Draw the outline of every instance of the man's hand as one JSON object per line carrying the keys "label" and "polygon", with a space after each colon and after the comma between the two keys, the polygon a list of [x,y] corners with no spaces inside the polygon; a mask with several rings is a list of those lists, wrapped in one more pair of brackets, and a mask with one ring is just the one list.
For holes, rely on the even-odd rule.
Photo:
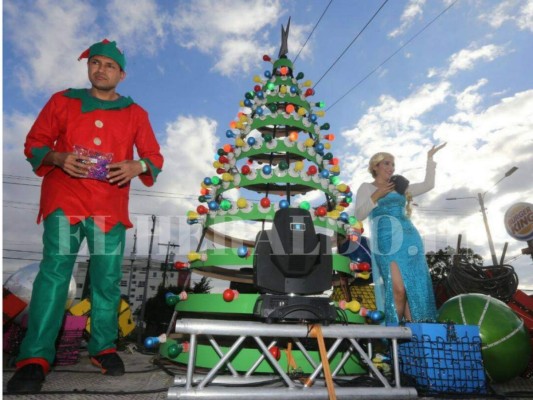
{"label": "man's hand", "polygon": [[45,157],[42,164],[49,165],[53,165],[59,167],[69,175],[76,178],[83,178],[87,176],[88,172],[88,164],[90,161],[89,157],[73,154],[75,153],[62,152],[50,151]]}
{"label": "man's hand", "polygon": [[116,184],[120,186],[127,184],[131,180],[142,173],[142,167],[141,163],[137,160],[125,160],[120,162],[116,163],[109,164],[107,167],[109,171],[107,178],[110,183]]}

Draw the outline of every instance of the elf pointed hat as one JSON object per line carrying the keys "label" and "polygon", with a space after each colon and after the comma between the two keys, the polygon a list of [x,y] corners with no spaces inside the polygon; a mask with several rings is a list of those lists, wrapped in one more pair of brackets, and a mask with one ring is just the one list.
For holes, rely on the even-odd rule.
{"label": "elf pointed hat", "polygon": [[117,48],[115,40],[111,42],[107,39],[102,40],[104,41],[98,42],[92,45],[87,49],[79,56],[78,61],[84,58],[90,58],[95,55],[100,55],[111,58],[118,63],[122,70],[126,70],[125,69],[126,62],[124,54]]}

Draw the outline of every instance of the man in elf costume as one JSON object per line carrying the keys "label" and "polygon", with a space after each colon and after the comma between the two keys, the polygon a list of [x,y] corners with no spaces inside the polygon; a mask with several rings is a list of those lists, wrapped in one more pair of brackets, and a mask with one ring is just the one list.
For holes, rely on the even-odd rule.
{"label": "man in elf costume", "polygon": [[[116,93],[116,87],[125,77],[125,58],[114,42],[106,40],[94,44],[78,58],[88,58],[88,77],[91,84],[91,89],[70,89],[54,94],[39,114],[26,139],[25,154],[37,176],[43,176],[38,223],[43,219],[43,257],[38,275],[35,279],[29,310],[28,330],[20,348],[16,372],[7,384],[8,393],[38,393],[55,357],[55,342],[62,323],[73,267],[83,239],[87,240],[90,253],[91,311],[91,334],[88,350],[92,363],[98,366],[104,374],[118,376],[124,374],[124,365],[115,348],[118,330],[118,310],[126,229],[131,227],[128,210],[130,180],[138,176],[145,186],[152,186],[163,165],[163,158],[146,111],[129,98]],[[134,146],[140,159],[134,161]]]}

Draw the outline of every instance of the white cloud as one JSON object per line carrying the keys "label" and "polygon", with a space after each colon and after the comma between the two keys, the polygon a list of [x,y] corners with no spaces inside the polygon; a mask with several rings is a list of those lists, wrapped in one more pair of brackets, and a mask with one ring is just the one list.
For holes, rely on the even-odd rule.
{"label": "white cloud", "polygon": [[517,25],[519,29],[533,31],[533,0],[519,1],[521,0],[505,0],[507,1],[502,1],[495,7],[486,13],[482,13],[479,17],[481,20],[487,22],[492,28],[500,28],[505,22],[513,22]]}
{"label": "white cloud", "polygon": [[[229,76],[236,72],[243,73],[249,72],[253,64],[261,60],[257,55],[268,54],[275,58],[275,48],[265,44],[268,40],[260,35],[266,25],[274,25],[283,14],[283,10],[279,1],[274,0],[266,1],[237,1],[231,0],[215,1],[202,0],[193,2],[180,4],[173,19],[172,24],[177,34],[177,40],[181,46],[191,49],[195,48],[204,53],[214,55],[216,59],[214,70],[224,75]],[[302,32],[302,28],[291,26],[290,36],[291,40],[290,46],[297,41],[293,34]]]}
{"label": "white cloud", "polygon": [[528,30],[533,32],[533,0],[530,0],[520,9],[519,14],[516,19],[518,27],[523,30]]}
{"label": "white cloud", "polygon": [[477,92],[482,86],[486,85],[488,81],[485,79],[480,79],[477,83],[468,87],[460,93],[456,95],[457,102],[456,106],[458,110],[465,111],[473,111],[478,104],[482,101],[481,95]]}
{"label": "white cloud", "polygon": [[[424,133],[422,129],[423,125],[419,119],[423,115],[445,101],[450,92],[450,85],[447,81],[436,84],[427,84],[420,87],[408,97],[400,101],[388,95],[381,95],[379,105],[369,108],[368,112],[362,117],[353,129],[342,133],[348,143],[360,147],[365,157],[369,157],[376,152],[383,151],[383,147],[391,148],[400,146],[404,149],[419,140],[423,140]],[[374,139],[377,137],[382,138],[379,142]]]}
{"label": "white cloud", "polygon": [[449,77],[454,75],[463,70],[472,70],[478,62],[483,61],[489,62],[506,54],[506,50],[504,46],[501,46],[490,44],[479,47],[474,44],[453,54],[449,58],[449,66],[445,69],[431,68],[428,72],[428,77],[433,77],[439,75],[445,77]]}
{"label": "white cloud", "polygon": [[85,62],[77,62],[78,55],[88,47],[86,32],[90,26],[96,38],[101,35],[97,27],[95,10],[84,2],[72,1],[57,2],[50,0],[41,0],[28,5],[26,1],[4,3],[5,23],[5,35],[13,44],[22,59],[26,60],[27,64],[21,63],[15,66],[11,66],[9,61],[4,63],[4,68],[13,67],[19,69],[17,73],[22,90],[26,92],[44,92],[48,93],[69,87],[74,87],[82,85],[86,82],[86,71]]}
{"label": "white cloud", "polygon": [[166,142],[162,144],[162,152],[165,158],[164,173],[161,174],[158,186],[164,190],[181,193],[199,193],[201,183],[205,176],[215,172],[212,164],[216,153],[218,141],[216,134],[217,122],[206,117],[179,116],[175,121],[167,124],[166,132],[167,136]]}
{"label": "white cloud", "polygon": [[426,0],[410,0],[406,6],[400,18],[401,24],[400,26],[389,33],[388,36],[393,38],[403,34],[412,24],[415,19],[422,16],[423,10]]}
{"label": "white cloud", "polygon": [[113,37],[109,40],[116,40],[119,45],[123,46],[122,50],[128,53],[137,53],[146,52],[153,54],[163,45],[165,37],[165,24],[170,17],[157,8],[157,3],[153,0],[137,0],[125,7],[123,1],[119,0],[112,0],[107,4],[106,8],[109,18],[109,31],[113,33]]}

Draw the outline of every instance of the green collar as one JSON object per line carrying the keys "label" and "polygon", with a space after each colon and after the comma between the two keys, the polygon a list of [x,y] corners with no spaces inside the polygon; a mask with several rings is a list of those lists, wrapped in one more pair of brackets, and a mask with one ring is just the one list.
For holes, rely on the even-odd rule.
{"label": "green collar", "polygon": [[125,108],[129,106],[135,102],[130,97],[126,97],[120,96],[117,100],[109,101],[101,100],[91,96],[88,89],[69,89],[63,94],[67,97],[71,98],[80,99],[82,103],[82,113],[89,112],[99,109],[102,110],[117,110]]}

